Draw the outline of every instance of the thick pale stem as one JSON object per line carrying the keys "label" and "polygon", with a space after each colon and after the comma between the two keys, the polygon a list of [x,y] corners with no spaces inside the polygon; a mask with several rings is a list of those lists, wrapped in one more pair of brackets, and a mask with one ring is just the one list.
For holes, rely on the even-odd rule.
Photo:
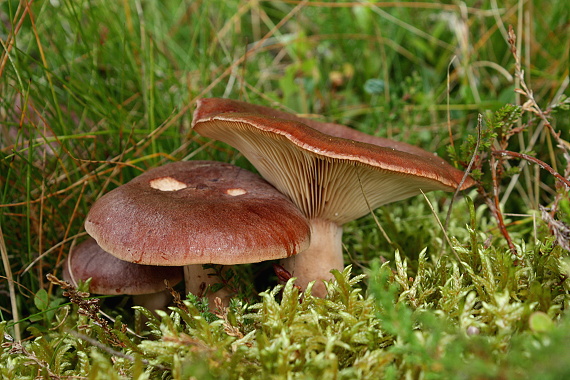
{"label": "thick pale stem", "polygon": [[133,303],[136,305],[141,306],[153,312],[156,310],[161,310],[166,311],[168,304],[172,301],[172,296],[169,290],[165,290],[160,292],[148,294],[136,295],[133,296]]}
{"label": "thick pale stem", "polygon": [[220,298],[224,306],[228,305],[231,294],[227,288],[225,287],[216,292],[213,292],[208,288],[212,285],[219,283],[220,280],[213,269],[204,269],[203,266],[198,264],[199,265],[188,265],[184,267],[186,292],[200,297],[205,296],[208,298],[210,309],[214,311],[215,305],[214,301],[216,297]]}
{"label": "thick pale stem", "polygon": [[305,251],[289,258],[282,260],[281,264],[292,276],[297,278],[296,284],[305,289],[309,282],[316,280],[312,290],[312,294],[319,297],[324,298],[327,294],[326,289],[322,280],[329,280],[333,278],[330,272],[332,269],[343,270],[344,266],[342,251],[342,226],[339,226],[335,223],[321,219],[310,219],[311,229],[311,243],[309,248]]}

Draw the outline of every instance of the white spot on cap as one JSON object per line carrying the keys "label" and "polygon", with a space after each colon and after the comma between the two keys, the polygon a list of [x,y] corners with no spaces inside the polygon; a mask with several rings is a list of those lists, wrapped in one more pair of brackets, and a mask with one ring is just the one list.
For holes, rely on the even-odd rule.
{"label": "white spot on cap", "polygon": [[229,195],[233,196],[237,196],[242,195],[247,193],[248,192],[244,189],[238,188],[230,188],[232,189],[227,189],[226,192]]}
{"label": "white spot on cap", "polygon": [[186,184],[175,179],[171,177],[164,177],[160,178],[154,179],[150,181],[150,186],[155,189],[162,191],[175,191],[184,189],[188,186]]}

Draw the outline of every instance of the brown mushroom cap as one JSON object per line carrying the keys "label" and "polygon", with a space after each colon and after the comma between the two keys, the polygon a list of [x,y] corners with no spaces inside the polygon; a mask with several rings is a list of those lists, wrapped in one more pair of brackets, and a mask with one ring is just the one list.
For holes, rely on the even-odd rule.
{"label": "brown mushroom cap", "polygon": [[[202,135],[225,142],[239,150],[257,168],[261,175],[292,200],[311,219],[326,219],[341,225],[364,215],[381,205],[417,195],[421,191],[442,190],[451,191],[457,188],[464,175],[462,171],[456,169],[440,158],[427,154],[419,155],[390,148],[328,135],[297,121],[250,113],[229,113],[209,114],[201,108],[202,104],[209,104],[210,111],[216,111],[209,103],[200,102],[195,113],[194,129]],[[469,176],[462,185],[462,189],[472,186],[474,182]]]}
{"label": "brown mushroom cap", "polygon": [[324,134],[345,139],[357,141],[388,148],[396,149],[396,150],[430,158],[436,157],[433,153],[413,145],[385,138],[370,135],[340,124],[324,122],[302,117],[286,112],[267,107],[230,99],[220,98],[203,98],[198,101],[198,106],[193,117],[194,121],[210,117],[217,114],[226,113],[246,113],[257,114],[273,118],[289,120],[300,122]]}
{"label": "brown mushroom cap", "polygon": [[228,265],[257,262],[288,257],[306,249],[310,242],[310,230],[307,220],[288,199],[260,177],[244,169],[226,163],[207,161],[192,161],[171,163],[151,170],[106,194],[94,204],[87,217],[85,228],[104,250],[123,260],[141,264],[154,265],[181,266],[207,263]]}
{"label": "brown mushroom cap", "polygon": [[65,280],[76,286],[79,280],[85,281],[91,277],[90,292],[97,294],[110,295],[126,294],[131,295],[138,295],[156,293],[165,290],[164,280],[168,280],[173,287],[184,278],[183,267],[163,267],[140,265],[120,260],[103,250],[93,238],[89,238],[73,249],[65,263],[63,275]]}

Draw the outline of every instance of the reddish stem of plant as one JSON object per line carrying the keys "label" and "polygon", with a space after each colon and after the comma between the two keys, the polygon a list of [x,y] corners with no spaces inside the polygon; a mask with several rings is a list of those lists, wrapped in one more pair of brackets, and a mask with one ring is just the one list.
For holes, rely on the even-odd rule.
{"label": "reddish stem of plant", "polygon": [[[497,168],[499,163],[495,160],[494,156],[491,156],[491,167],[493,186],[493,210],[497,219],[499,229],[501,233],[505,238],[508,244],[509,248],[514,255],[517,255],[517,251],[515,246],[506,228],[502,214],[500,209],[499,192],[499,185],[497,177]],[[514,265],[518,265],[516,260]]]}
{"label": "reddish stem of plant", "polygon": [[532,156],[525,154],[511,151],[503,150],[496,150],[498,151],[493,151],[493,155],[497,157],[512,157],[526,160],[533,163],[539,165],[542,169],[546,170],[569,188],[570,188],[570,181],[563,176],[557,172],[550,166],[546,163]]}

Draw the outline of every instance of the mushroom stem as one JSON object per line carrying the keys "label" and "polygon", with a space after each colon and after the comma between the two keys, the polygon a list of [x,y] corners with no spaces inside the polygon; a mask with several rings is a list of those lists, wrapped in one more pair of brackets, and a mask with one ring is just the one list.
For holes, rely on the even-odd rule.
{"label": "mushroom stem", "polygon": [[215,305],[214,301],[216,297],[220,298],[224,306],[228,306],[231,294],[226,286],[215,292],[212,292],[209,287],[220,282],[213,268],[206,269],[200,264],[195,264],[193,265],[188,265],[184,267],[184,271],[186,291],[200,297],[206,296],[208,298],[210,310],[214,310]]}
{"label": "mushroom stem", "polygon": [[335,223],[322,219],[310,219],[311,237],[311,242],[308,249],[296,255],[282,260],[281,264],[292,276],[297,278],[296,284],[305,289],[309,282],[316,280],[312,290],[312,294],[318,297],[324,298],[327,293],[323,280],[329,280],[333,278],[330,272],[332,269],[343,270],[344,266],[342,250],[342,236],[343,228]]}
{"label": "mushroom stem", "polygon": [[168,304],[172,301],[172,296],[169,290],[166,290],[155,293],[145,294],[133,295],[133,301],[134,305],[141,306],[152,312],[156,310],[161,310],[166,311]]}

